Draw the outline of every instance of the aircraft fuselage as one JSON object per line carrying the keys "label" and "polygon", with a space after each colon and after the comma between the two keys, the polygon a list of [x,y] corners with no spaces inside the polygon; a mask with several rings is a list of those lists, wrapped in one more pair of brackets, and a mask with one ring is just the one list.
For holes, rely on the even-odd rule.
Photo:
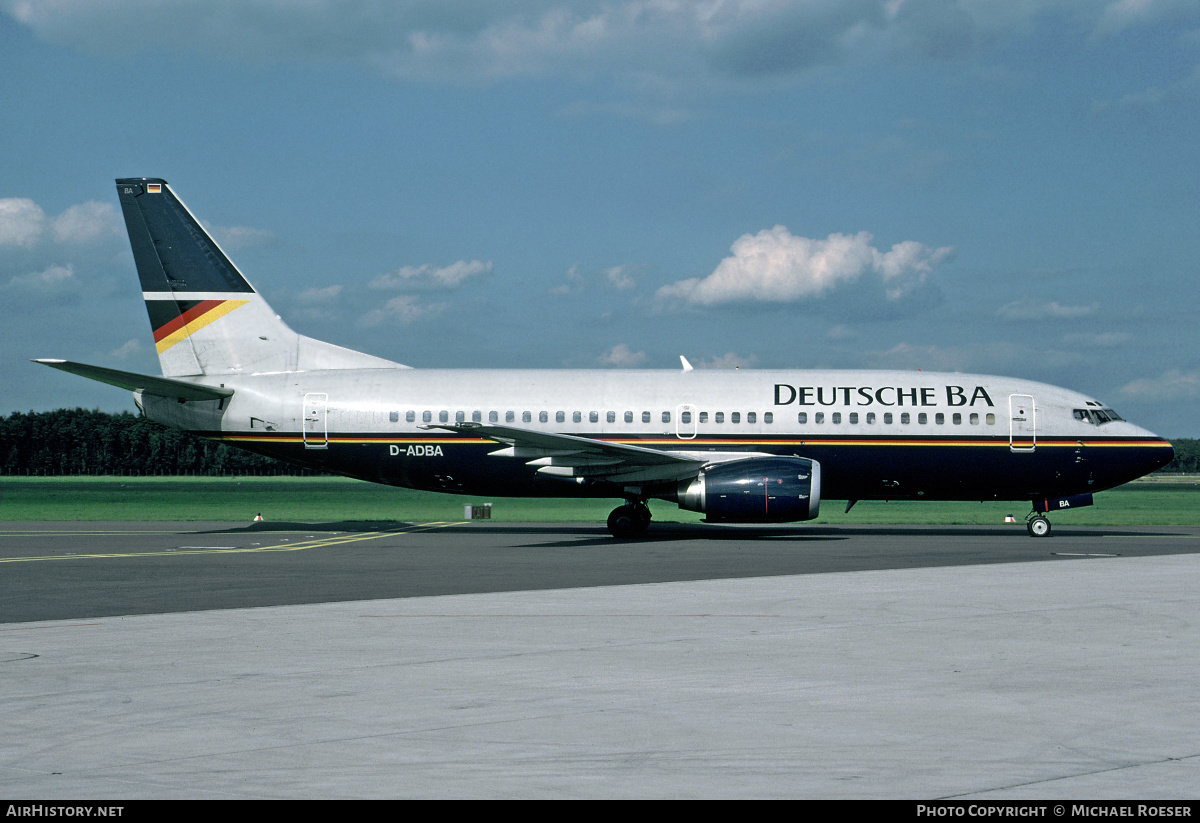
{"label": "aircraft fuselage", "polygon": [[[140,400],[150,418],[267,455],[366,480],[419,489],[491,496],[620,496],[622,483],[549,475],[513,456],[488,457],[502,447],[492,439],[436,427],[460,424],[498,424],[689,454],[795,455],[818,461],[823,466],[822,495],[834,499],[884,499],[1023,500],[1100,491],[1139,477],[1171,460],[1171,446],[1150,432],[1119,419],[1096,424],[1090,414],[1102,405],[1082,394],[1046,384],[985,375],[886,371],[715,371],[429,370],[362,369],[223,376],[221,384],[236,391],[230,400],[182,404],[153,396]],[[674,499],[676,483],[644,484],[647,495]]]}

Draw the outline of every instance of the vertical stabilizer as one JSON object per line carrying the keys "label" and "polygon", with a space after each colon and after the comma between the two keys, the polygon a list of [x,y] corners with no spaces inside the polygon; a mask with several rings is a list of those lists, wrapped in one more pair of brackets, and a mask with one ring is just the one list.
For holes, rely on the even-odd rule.
{"label": "vertical stabilizer", "polygon": [[164,376],[276,372],[324,368],[362,368],[401,367],[395,363],[303,337],[290,329],[255,291],[163,179],[131,178],[115,180],[161,365]]}

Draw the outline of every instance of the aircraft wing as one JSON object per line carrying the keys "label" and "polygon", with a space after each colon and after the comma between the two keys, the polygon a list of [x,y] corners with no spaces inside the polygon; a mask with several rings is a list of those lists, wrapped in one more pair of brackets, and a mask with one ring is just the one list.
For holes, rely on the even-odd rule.
{"label": "aircraft wing", "polygon": [[767,455],[754,452],[726,452],[665,450],[570,435],[505,426],[474,423],[426,426],[476,436],[482,436],[508,446],[491,452],[489,456],[521,459],[544,474],[568,478],[577,477],[621,483],[636,483],[681,480],[693,477],[707,464]]}
{"label": "aircraft wing", "polygon": [[178,379],[144,375],[57,359],[37,359],[32,361],[94,380],[136,392],[186,401],[216,400],[232,396],[235,390],[192,383]]}

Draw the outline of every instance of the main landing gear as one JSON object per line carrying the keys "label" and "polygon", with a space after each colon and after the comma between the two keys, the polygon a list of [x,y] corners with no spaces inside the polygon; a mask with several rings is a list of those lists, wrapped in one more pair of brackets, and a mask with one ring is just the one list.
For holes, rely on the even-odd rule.
{"label": "main landing gear", "polygon": [[618,507],[612,511],[608,518],[607,524],[610,532],[616,539],[627,539],[633,537],[645,531],[651,521],[651,513],[644,500],[630,500],[624,505]]}

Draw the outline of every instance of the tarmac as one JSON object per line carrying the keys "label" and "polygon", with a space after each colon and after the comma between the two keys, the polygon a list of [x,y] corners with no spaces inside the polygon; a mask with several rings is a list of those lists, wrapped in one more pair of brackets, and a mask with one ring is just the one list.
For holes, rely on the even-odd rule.
{"label": "tarmac", "polygon": [[[442,583],[408,595],[283,604],[248,589],[253,606],[89,616],[88,581],[120,569],[131,585],[159,561],[204,577],[205,563],[249,569],[251,560],[213,539],[211,554],[171,557],[144,547],[202,545],[180,526],[123,556],[68,557],[69,538],[36,540],[9,523],[0,540],[0,795],[44,800],[171,798],[631,798],[1188,799],[1200,796],[1200,529],[1080,530],[1045,539],[958,529],[844,530],[832,549],[860,557],[872,539],[894,547],[870,568],[771,573],[762,544],[781,557],[829,557],[800,530],[707,544],[704,532],[653,534],[640,548],[648,575],[669,565],[677,579],[525,589],[516,586],[531,567],[524,561],[480,592],[440,593],[505,548],[534,546],[586,567],[603,546],[596,528],[432,528],[355,541],[354,552],[379,549],[398,577],[413,569],[412,549],[436,567],[439,549],[457,565],[438,569]],[[74,616],[12,622],[25,600],[65,578],[77,581]],[[280,590],[303,590],[308,583],[295,551],[253,554]],[[944,548],[990,541],[1039,559],[943,563]],[[694,568],[710,550],[762,566],[754,577]],[[469,544],[478,564],[452,549]]]}

